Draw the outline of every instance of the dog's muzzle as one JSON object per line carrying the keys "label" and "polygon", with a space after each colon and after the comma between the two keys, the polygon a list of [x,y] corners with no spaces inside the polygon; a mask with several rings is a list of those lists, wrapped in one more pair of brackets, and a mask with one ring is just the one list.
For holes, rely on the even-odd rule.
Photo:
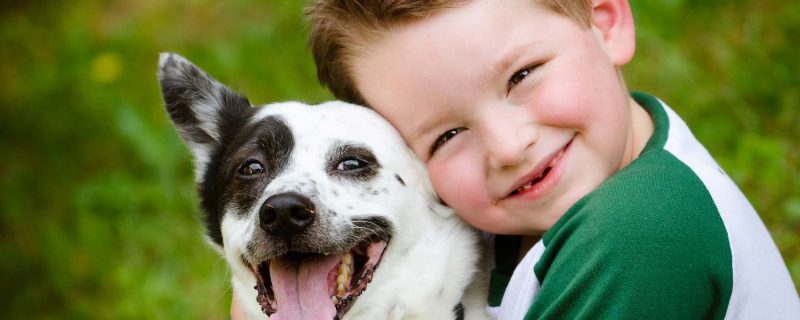
{"label": "dog's muzzle", "polygon": [[266,199],[258,213],[259,227],[276,242],[288,244],[284,252],[261,261],[255,261],[250,266],[256,278],[257,301],[264,312],[272,319],[339,319],[348,311],[355,301],[367,288],[389,242],[391,230],[387,221],[379,218],[351,220],[352,224],[342,240],[326,243],[325,237],[308,237],[319,232],[312,227],[320,219],[313,201],[304,195],[294,192],[274,194]]}

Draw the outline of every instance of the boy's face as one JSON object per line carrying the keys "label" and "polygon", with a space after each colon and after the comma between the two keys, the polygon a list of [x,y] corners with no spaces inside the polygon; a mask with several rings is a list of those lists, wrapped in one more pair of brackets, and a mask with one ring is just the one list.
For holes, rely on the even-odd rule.
{"label": "boy's face", "polygon": [[[352,60],[357,87],[370,105],[395,125],[417,155],[426,161],[433,185],[440,197],[469,223],[481,229],[500,234],[542,234],[576,202],[632,159],[630,122],[632,103],[617,70],[633,54],[622,54],[601,27],[583,28],[571,20],[540,8],[531,0],[474,0],[461,7],[445,10],[431,17],[396,30]],[[595,12],[596,21],[606,22],[604,12]]]}

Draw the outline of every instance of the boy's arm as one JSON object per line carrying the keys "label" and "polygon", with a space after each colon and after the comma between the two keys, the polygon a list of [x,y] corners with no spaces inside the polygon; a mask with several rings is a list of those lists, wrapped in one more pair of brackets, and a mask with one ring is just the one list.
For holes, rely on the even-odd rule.
{"label": "boy's arm", "polygon": [[[534,304],[525,319],[639,319],[655,316],[659,318],[678,319],[723,318],[730,293],[730,278],[725,271],[717,270],[717,262],[707,258],[699,257],[705,250],[698,250],[685,243],[648,243],[648,239],[635,239],[643,242],[631,244],[625,241],[619,243],[629,246],[617,252],[607,251],[614,248],[597,249],[596,243],[584,243],[579,250],[593,251],[598,250],[593,256],[580,259],[570,259],[566,253],[566,258],[551,265],[549,271],[537,270],[546,274]],[[638,255],[627,254],[629,250],[640,251]]]}

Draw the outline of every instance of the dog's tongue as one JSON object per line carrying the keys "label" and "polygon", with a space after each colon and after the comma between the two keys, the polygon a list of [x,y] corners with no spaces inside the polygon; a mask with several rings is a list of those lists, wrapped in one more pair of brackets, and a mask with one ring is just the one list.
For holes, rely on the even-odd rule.
{"label": "dog's tongue", "polygon": [[277,312],[270,316],[270,320],[329,319],[333,319],[336,313],[336,309],[331,300],[328,279],[329,272],[338,265],[341,260],[341,255],[311,256],[304,259],[282,257],[274,259],[270,264],[270,271],[277,308]]}

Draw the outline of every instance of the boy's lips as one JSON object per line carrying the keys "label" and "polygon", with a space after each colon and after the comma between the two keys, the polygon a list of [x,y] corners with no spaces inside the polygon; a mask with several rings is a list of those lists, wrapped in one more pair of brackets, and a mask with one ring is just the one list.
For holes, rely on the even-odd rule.
{"label": "boy's lips", "polygon": [[535,198],[544,193],[553,182],[560,174],[559,166],[564,155],[568,150],[574,140],[573,136],[562,148],[555,151],[543,160],[528,174],[521,178],[514,184],[514,188],[506,193],[506,198],[516,198],[524,196],[527,198]]}

